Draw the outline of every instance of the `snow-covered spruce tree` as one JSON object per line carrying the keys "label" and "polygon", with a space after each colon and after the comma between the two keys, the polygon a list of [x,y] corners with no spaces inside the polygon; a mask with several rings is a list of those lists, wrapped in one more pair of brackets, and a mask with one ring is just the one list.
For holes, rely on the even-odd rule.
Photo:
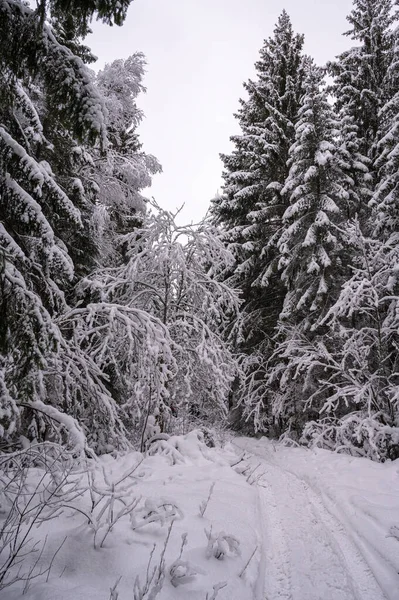
{"label": "snow-covered spruce tree", "polygon": [[340,143],[338,153],[341,168],[347,178],[347,219],[356,216],[354,223],[346,223],[348,257],[343,255],[344,264],[351,263],[336,302],[329,304],[315,335],[310,335],[297,327],[290,337],[291,326],[283,339],[276,371],[279,390],[275,400],[276,414],[285,410],[286,404],[281,389],[289,389],[291,381],[298,386],[297,402],[291,406],[291,422],[309,421],[304,428],[303,441],[381,460],[397,456],[398,432],[398,412],[396,390],[397,350],[396,295],[397,250],[395,194],[397,163],[395,148],[397,141],[396,121],[397,103],[396,31],[392,27],[397,18],[391,1],[358,0],[348,19],[353,27],[348,35],[362,44],[342,54],[329,68],[335,78],[333,89],[341,123]]}
{"label": "snow-covered spruce tree", "polygon": [[[398,327],[397,310],[399,259],[398,214],[398,181],[399,131],[397,119],[398,91],[381,109],[379,114],[380,126],[377,140],[375,165],[378,184],[370,203],[371,215],[369,222],[364,221],[364,212],[359,211],[359,219],[346,226],[351,254],[351,268],[337,300],[330,308],[322,321],[323,335],[312,339],[300,332],[295,344],[286,343],[280,356],[291,364],[289,378],[305,382],[307,395],[306,418],[314,416],[305,426],[302,439],[311,445],[318,445],[380,460],[397,457],[399,440],[399,415],[397,389],[398,351]],[[397,80],[397,61],[394,60],[388,72],[392,91]],[[369,238],[362,233],[362,228],[371,233]]]}
{"label": "snow-covered spruce tree", "polygon": [[373,191],[373,178],[370,172],[371,165],[371,161],[359,151],[361,145],[358,134],[358,129],[353,116],[348,113],[347,106],[343,106],[337,115],[339,127],[338,148],[338,152],[337,156],[340,167],[346,177],[345,188],[348,193],[345,205],[345,216],[347,220],[353,219],[357,216],[361,222],[365,222],[370,214],[369,204]]}
{"label": "snow-covered spruce tree", "polygon": [[369,229],[373,237],[387,241],[392,234],[398,231],[399,223],[399,176],[398,172],[399,164],[399,44],[399,37],[395,45],[394,57],[387,76],[393,94],[381,108],[379,113],[380,127],[377,138],[375,166],[378,182],[370,205],[373,217]]}
{"label": "snow-covered spruce tree", "polygon": [[213,201],[212,212],[235,256],[234,282],[241,287],[247,324],[243,333],[242,346],[252,350],[266,336],[270,336],[281,311],[284,291],[279,278],[268,273],[268,288],[263,287],[266,282],[264,275],[276,256],[275,240],[281,225],[282,216],[286,207],[286,201],[281,193],[288,171],[287,162],[289,149],[294,139],[294,131],[300,99],[303,93],[304,61],[302,53],[303,36],[294,33],[289,17],[284,10],[279,18],[272,37],[266,40],[260,52],[260,58],[256,65],[257,78],[244,84],[249,99],[240,101],[241,107],[236,116],[239,121],[242,133],[231,138],[235,146],[231,155],[221,155],[225,168],[223,176],[225,181],[222,194]]}
{"label": "snow-covered spruce tree", "polygon": [[358,135],[360,143],[359,150],[366,157],[373,159],[375,152],[375,142],[380,123],[379,111],[381,107],[391,95],[387,74],[392,58],[395,36],[392,27],[397,20],[397,14],[392,10],[396,3],[391,0],[354,0],[354,7],[347,19],[352,27],[346,34],[358,44],[337,57],[336,61],[329,63],[329,69],[334,78],[332,89],[338,111],[344,106],[348,114],[353,117],[358,130]]}
{"label": "snow-covered spruce tree", "polygon": [[[81,232],[90,232],[89,221],[94,207],[89,194],[73,169],[68,173],[69,165],[61,167],[57,149],[64,146],[77,148],[76,155],[80,157],[85,146],[96,144],[104,151],[107,145],[104,103],[82,61],[66,45],[60,44],[54,30],[45,24],[44,3],[36,12],[21,2],[0,2],[0,90],[0,243],[0,308],[1,314],[0,353],[0,436],[11,441],[20,433],[40,440],[49,433],[75,432],[73,444],[82,437],[70,416],[78,419],[92,437],[98,437],[97,429],[101,429],[102,442],[97,445],[101,450],[119,431],[122,444],[126,438],[104,375],[80,342],[82,329],[90,326],[90,319],[76,323],[64,316],[71,309],[67,306],[77,274],[89,268],[94,262],[89,238],[77,251],[84,259],[80,267],[73,247],[77,238],[83,239]],[[124,321],[127,334],[136,328],[139,317],[130,311]],[[77,28],[82,27],[93,10],[88,6],[83,21],[76,20]],[[106,2],[100,12],[104,18],[111,19],[112,11],[107,13]],[[124,4],[114,8],[119,20]],[[139,330],[146,333],[148,326]]]}
{"label": "snow-covered spruce tree", "polygon": [[344,285],[338,301],[330,310],[325,320],[329,327],[329,334],[325,341],[325,349],[329,348],[320,364],[324,364],[324,372],[329,374],[311,400],[313,404],[320,403],[320,396],[324,396],[323,411],[326,417],[318,423],[310,422],[305,429],[305,439],[312,444],[326,445],[335,448],[340,447],[347,451],[376,459],[395,458],[399,455],[399,410],[397,393],[398,343],[397,295],[398,291],[397,275],[399,271],[398,202],[399,131],[398,122],[398,65],[396,44],[393,60],[387,74],[390,89],[397,92],[381,107],[378,116],[380,125],[377,137],[375,166],[378,183],[370,204],[371,220],[363,225],[370,234],[370,238],[364,235],[358,222],[352,225],[352,243],[356,250],[352,275]]}
{"label": "snow-covered spruce tree", "polygon": [[[330,309],[325,319],[328,330],[323,342],[323,352],[318,348],[296,357],[310,371],[322,367],[323,377],[319,379],[319,386],[308,402],[319,407],[325,418],[306,424],[303,438],[310,444],[323,445],[380,460],[398,457],[399,429],[399,416],[397,392],[398,346],[397,294],[398,252],[398,164],[399,132],[397,115],[398,109],[398,65],[396,44],[385,82],[392,95],[382,106],[377,115],[379,126],[374,146],[375,156],[374,164],[377,186],[370,203],[371,217],[368,223],[361,218],[350,226],[354,255],[352,275],[344,285],[337,301]],[[367,238],[362,232],[363,227],[371,236]]]}
{"label": "snow-covered spruce tree", "polygon": [[90,294],[99,301],[124,306],[126,310],[140,310],[158,324],[160,331],[166,332],[161,340],[154,340],[148,351],[159,352],[160,343],[168,345],[170,356],[165,351],[158,362],[150,364],[147,356],[139,353],[119,356],[110,349],[110,343],[120,345],[120,340],[107,338],[105,347],[99,352],[104,340],[104,333],[99,330],[99,339],[93,347],[93,360],[109,374],[114,393],[131,423],[143,425],[149,414],[155,414],[162,429],[172,430],[197,418],[211,421],[226,414],[231,382],[237,371],[237,362],[230,350],[227,341],[231,321],[237,318],[239,306],[237,293],[223,282],[224,270],[232,265],[233,258],[208,223],[184,227],[176,224],[176,216],[153,205],[153,210],[146,217],[141,227],[118,238],[127,260],[120,266],[103,269],[81,284],[82,294]]}
{"label": "snow-covered spruce tree", "polygon": [[345,241],[343,223],[345,219],[349,196],[348,189],[352,182],[344,173],[341,167],[341,158],[338,148],[338,123],[324,88],[322,70],[309,62],[306,83],[306,89],[295,130],[295,141],[290,150],[289,174],[282,192],[289,200],[289,205],[283,216],[283,225],[277,245],[280,253],[279,267],[282,279],[287,291],[276,335],[276,347],[267,367],[263,366],[263,373],[267,372],[266,382],[254,388],[255,394],[247,396],[245,414],[256,416],[255,428],[261,427],[267,405],[265,395],[270,397],[269,421],[278,423],[281,429],[296,427],[304,422],[302,411],[307,394],[303,389],[304,383],[295,367],[296,344],[300,345],[303,335],[313,339],[325,314],[338,295],[340,286],[344,280],[345,266]]}
{"label": "snow-covered spruce tree", "polygon": [[306,373],[307,377],[318,382],[307,401],[309,408],[317,407],[318,419],[306,424],[303,434],[303,441],[311,445],[322,446],[377,460],[394,459],[399,456],[399,415],[398,372],[399,324],[398,313],[399,234],[395,232],[385,241],[365,237],[361,232],[358,221],[354,221],[348,228],[351,238],[351,245],[357,249],[352,277],[344,283],[339,298],[329,310],[324,320],[328,332],[321,341],[297,349],[295,357],[296,369]]}
{"label": "snow-covered spruce tree", "polygon": [[295,141],[291,148],[289,161],[290,169],[282,193],[289,198],[289,205],[283,216],[283,226],[277,244],[280,253],[279,268],[287,293],[280,319],[299,326],[304,330],[315,329],[319,320],[324,314],[334,295],[334,290],[339,284],[339,274],[342,269],[343,231],[339,226],[343,220],[348,199],[347,182],[340,163],[337,150],[338,122],[324,90],[322,69],[310,64],[306,80],[306,93],[303,99],[295,132]]}

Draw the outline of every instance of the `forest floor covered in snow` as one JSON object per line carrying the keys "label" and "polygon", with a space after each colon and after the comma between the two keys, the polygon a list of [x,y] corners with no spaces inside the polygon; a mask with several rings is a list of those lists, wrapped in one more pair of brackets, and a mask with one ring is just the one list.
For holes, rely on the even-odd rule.
{"label": "forest floor covered in snow", "polygon": [[[368,600],[399,600],[399,460],[382,464],[323,451],[284,447],[265,439],[233,438],[221,449],[208,448],[193,431],[188,435],[158,441],[151,457],[135,452],[116,457],[104,456],[91,464],[89,471],[73,467],[62,482],[58,474],[57,492],[53,494],[54,482],[44,483],[45,493],[39,491],[43,476],[40,468],[29,469],[24,490],[31,489],[47,502],[39,528],[31,527],[27,551],[38,541],[35,552],[24,552],[23,562],[10,570],[9,582],[19,568],[22,580],[0,590],[1,600],[170,600]],[[5,518],[7,499],[2,497],[0,520]],[[46,570],[51,562],[51,570],[36,578],[37,572]],[[0,565],[4,563],[6,548],[0,558]]]}

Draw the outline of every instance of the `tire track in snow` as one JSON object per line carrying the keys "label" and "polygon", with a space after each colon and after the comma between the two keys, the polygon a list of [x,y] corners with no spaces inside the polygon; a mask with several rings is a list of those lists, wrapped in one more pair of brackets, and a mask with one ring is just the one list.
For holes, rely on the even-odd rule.
{"label": "tire track in snow", "polygon": [[358,548],[350,538],[345,527],[331,511],[327,507],[321,496],[305,482],[301,480],[309,500],[312,504],[319,519],[323,522],[341,553],[347,567],[348,571],[351,575],[354,587],[357,591],[357,597],[361,600],[386,600],[386,597],[369,565],[367,561]]}
{"label": "tire track in snow", "polygon": [[261,564],[257,589],[257,600],[292,600],[291,579],[291,572],[289,560],[289,549],[284,529],[280,521],[279,512],[276,498],[270,485],[258,484],[257,488],[259,521],[261,529],[261,542],[262,546],[261,559]]}
{"label": "tire track in snow", "polygon": [[262,515],[263,542],[265,546],[262,557],[265,563],[259,575],[263,580],[265,600],[386,600],[381,588],[363,556],[351,539],[341,522],[328,511],[320,495],[295,474],[271,463],[266,455],[244,449],[252,455],[261,458],[266,471],[259,486],[259,509]]}

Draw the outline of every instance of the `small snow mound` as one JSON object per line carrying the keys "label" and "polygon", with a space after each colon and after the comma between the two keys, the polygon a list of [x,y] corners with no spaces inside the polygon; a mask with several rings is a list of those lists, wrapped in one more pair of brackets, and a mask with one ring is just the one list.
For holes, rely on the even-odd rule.
{"label": "small snow mound", "polygon": [[164,456],[171,465],[185,463],[190,464],[202,464],[205,462],[213,462],[220,463],[221,457],[217,452],[209,448],[205,443],[204,434],[201,430],[193,430],[185,435],[173,436],[169,437],[162,435],[162,440],[158,434],[147,442],[147,454],[151,456],[158,455]]}

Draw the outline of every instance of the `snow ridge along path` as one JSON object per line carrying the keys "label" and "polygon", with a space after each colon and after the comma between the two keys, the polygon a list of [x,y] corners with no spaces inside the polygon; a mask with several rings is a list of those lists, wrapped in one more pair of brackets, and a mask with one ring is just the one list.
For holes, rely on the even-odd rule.
{"label": "snow ridge along path", "polygon": [[[296,474],[279,465],[271,443],[239,437],[233,445],[251,455],[248,461],[255,466],[260,463],[256,471],[262,556],[256,595],[256,600],[399,600],[399,579],[395,573],[390,573],[392,581],[380,581],[378,574],[380,564],[370,564],[366,555],[354,540],[355,536],[326,504],[324,497],[306,481]],[[293,449],[283,449],[292,453]],[[397,550],[399,554],[399,541]]]}

